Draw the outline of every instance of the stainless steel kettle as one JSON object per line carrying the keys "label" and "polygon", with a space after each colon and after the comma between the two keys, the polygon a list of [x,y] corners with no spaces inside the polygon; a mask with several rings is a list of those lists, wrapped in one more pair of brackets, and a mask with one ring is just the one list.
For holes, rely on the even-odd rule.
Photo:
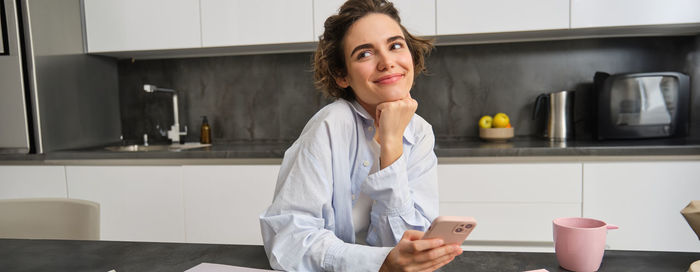
{"label": "stainless steel kettle", "polygon": [[566,91],[562,91],[546,94],[541,94],[536,98],[533,113],[533,120],[535,120],[542,110],[546,110],[546,121],[544,137],[549,139],[551,141],[565,141],[573,137],[573,115],[574,91],[570,90]]}

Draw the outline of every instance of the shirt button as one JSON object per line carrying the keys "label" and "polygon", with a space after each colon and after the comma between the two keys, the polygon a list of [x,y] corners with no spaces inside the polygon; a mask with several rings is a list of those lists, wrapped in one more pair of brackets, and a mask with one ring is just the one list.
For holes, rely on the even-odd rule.
{"label": "shirt button", "polygon": [[352,194],[352,200],[355,200],[356,199],[356,195],[354,194]]}
{"label": "shirt button", "polygon": [[368,161],[364,161],[363,164],[363,166],[367,167],[368,165],[369,167],[369,162]]}
{"label": "shirt button", "polygon": [[371,127],[370,125],[367,129],[369,130],[367,131],[372,131],[373,129],[372,125]]}

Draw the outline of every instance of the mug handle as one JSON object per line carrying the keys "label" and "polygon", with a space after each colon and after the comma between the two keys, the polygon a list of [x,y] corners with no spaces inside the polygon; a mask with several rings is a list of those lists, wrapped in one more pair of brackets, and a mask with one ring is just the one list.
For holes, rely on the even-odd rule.
{"label": "mug handle", "polygon": [[607,224],[606,227],[607,231],[608,230],[620,229],[619,228],[617,225]]}

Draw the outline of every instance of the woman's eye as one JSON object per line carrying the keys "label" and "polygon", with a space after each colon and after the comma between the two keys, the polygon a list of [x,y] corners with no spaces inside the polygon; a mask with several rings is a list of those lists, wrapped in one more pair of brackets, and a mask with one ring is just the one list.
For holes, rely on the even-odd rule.
{"label": "woman's eye", "polygon": [[371,55],[371,52],[367,51],[364,51],[359,53],[357,58],[360,59],[367,57]]}
{"label": "woman's eye", "polygon": [[403,44],[396,42],[398,43],[395,43],[391,45],[391,49],[398,49],[403,48]]}

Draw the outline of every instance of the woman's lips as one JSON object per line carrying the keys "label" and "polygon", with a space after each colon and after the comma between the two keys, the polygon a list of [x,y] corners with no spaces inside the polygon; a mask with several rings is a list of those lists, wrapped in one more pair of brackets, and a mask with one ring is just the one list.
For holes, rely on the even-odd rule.
{"label": "woman's lips", "polygon": [[382,84],[391,84],[396,82],[404,77],[404,74],[398,73],[397,74],[393,74],[381,77],[377,80],[373,82],[375,83]]}

